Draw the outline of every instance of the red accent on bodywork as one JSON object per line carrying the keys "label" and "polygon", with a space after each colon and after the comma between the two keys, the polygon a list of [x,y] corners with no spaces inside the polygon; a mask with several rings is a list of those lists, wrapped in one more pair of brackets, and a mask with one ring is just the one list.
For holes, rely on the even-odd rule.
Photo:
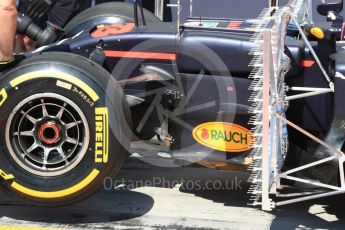
{"label": "red accent on bodywork", "polygon": [[312,67],[315,63],[315,61],[311,60],[302,60],[302,66],[308,68]]}
{"label": "red accent on bodywork", "polygon": [[127,33],[131,31],[135,28],[135,24],[133,23],[129,23],[125,24],[117,24],[105,25],[101,27],[98,28],[91,33],[91,36],[95,38],[105,37],[105,36],[122,34]]}
{"label": "red accent on bodywork", "polygon": [[232,29],[239,29],[242,23],[241,21],[230,21],[227,27],[227,28]]}
{"label": "red accent on bodywork", "polygon": [[176,54],[170,53],[161,53],[145,52],[125,51],[115,51],[105,50],[104,52],[106,57],[121,58],[128,58],[147,59],[167,60],[176,60]]}

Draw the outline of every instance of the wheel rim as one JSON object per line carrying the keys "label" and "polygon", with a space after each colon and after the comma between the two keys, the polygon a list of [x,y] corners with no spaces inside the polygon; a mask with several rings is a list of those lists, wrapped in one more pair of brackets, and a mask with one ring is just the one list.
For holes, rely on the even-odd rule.
{"label": "wheel rim", "polygon": [[20,167],[29,172],[39,176],[56,176],[61,175],[70,171],[77,166],[86,154],[90,139],[90,132],[86,117],[82,111],[76,104],[66,97],[52,93],[35,94],[24,99],[14,108],[7,121],[6,126],[6,145],[13,159]]}

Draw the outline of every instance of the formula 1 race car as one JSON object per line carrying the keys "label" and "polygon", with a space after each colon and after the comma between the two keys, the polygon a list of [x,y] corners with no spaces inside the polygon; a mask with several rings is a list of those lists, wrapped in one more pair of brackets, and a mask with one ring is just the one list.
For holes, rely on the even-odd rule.
{"label": "formula 1 race car", "polygon": [[[104,178],[116,174],[128,153],[138,153],[144,156],[168,154],[172,160],[166,167],[184,166],[195,163],[215,169],[231,171],[251,171],[250,181],[253,185],[249,192],[253,194],[253,205],[259,205],[265,210],[270,210],[276,206],[345,192],[344,168],[345,114],[342,100],[345,84],[345,55],[343,51],[343,19],[339,14],[343,8],[343,0],[325,2],[317,6],[318,13],[327,17],[327,23],[313,23],[310,9],[311,1],[291,0],[287,6],[279,7],[273,3],[255,19],[190,18],[184,23],[171,23],[163,22],[142,8],[139,0],[133,5],[122,3],[107,3],[90,8],[74,18],[66,27],[64,38],[54,37],[33,27],[29,20],[19,28],[43,44],[59,38],[55,43],[40,47],[26,55],[26,59],[14,68],[4,72],[0,82],[0,145],[2,149],[0,165],[1,187],[25,201],[41,205],[61,205],[78,201],[90,195],[103,184]],[[287,195],[298,197],[290,200],[273,202],[270,195],[285,196],[283,183],[294,186],[290,181],[311,185],[318,188]],[[169,6],[180,8],[179,4]]]}

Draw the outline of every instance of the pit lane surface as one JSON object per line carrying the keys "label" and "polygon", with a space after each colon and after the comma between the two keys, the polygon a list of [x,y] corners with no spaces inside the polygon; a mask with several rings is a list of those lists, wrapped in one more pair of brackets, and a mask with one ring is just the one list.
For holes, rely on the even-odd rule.
{"label": "pit lane surface", "polygon": [[302,203],[277,208],[274,212],[269,213],[247,206],[248,198],[245,191],[248,187],[246,181],[247,175],[243,173],[229,173],[196,167],[186,168],[165,168],[153,167],[136,159],[130,159],[115,180],[110,180],[105,183],[107,190],[104,190],[84,201],[70,206],[53,208],[43,207],[38,207],[22,204],[2,193],[0,200],[0,229],[62,229],[179,229],[183,228],[190,229],[271,229],[344,229],[345,223],[345,214],[344,210],[345,196],[341,196]]}

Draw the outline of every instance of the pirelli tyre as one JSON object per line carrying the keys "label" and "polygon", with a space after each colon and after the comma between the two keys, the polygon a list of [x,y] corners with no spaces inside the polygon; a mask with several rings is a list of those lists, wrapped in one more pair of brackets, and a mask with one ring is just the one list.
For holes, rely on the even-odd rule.
{"label": "pirelli tyre", "polygon": [[[87,29],[91,30],[97,26],[105,24],[126,23],[134,22],[134,11],[133,4],[118,2],[108,2],[110,3],[105,3],[94,6],[82,12],[75,17],[65,26],[64,30],[67,37],[71,37],[82,31]],[[146,22],[150,23],[155,22],[160,22],[162,21],[149,11],[144,8],[144,14]],[[142,18],[138,9],[139,15],[139,21],[142,22]]]}
{"label": "pirelli tyre", "polygon": [[60,205],[67,204],[81,200],[94,192],[103,184],[103,179],[119,170],[123,162],[130,140],[126,119],[129,115],[127,105],[121,89],[116,83],[110,80],[111,76],[101,67],[85,58],[76,55],[65,53],[45,53],[25,60],[19,66],[5,74],[0,81],[0,179],[2,187],[8,192],[28,202],[40,205]]}

